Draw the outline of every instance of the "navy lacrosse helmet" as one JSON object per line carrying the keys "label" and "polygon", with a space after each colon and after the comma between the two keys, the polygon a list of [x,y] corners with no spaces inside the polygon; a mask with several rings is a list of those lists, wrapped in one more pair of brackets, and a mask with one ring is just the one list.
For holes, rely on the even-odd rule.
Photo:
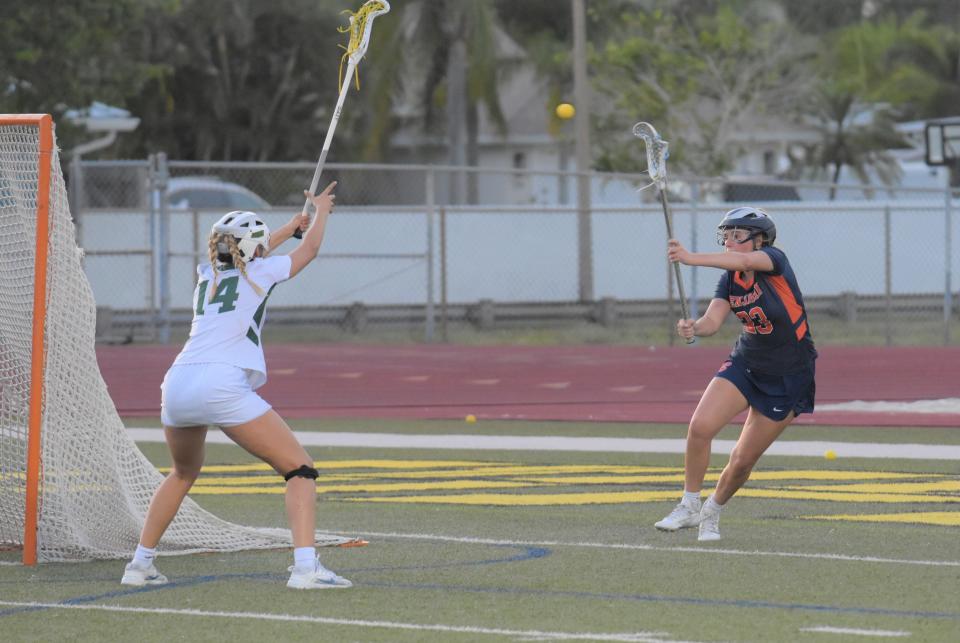
{"label": "navy lacrosse helmet", "polygon": [[735,208],[727,212],[718,226],[719,231],[733,228],[748,229],[764,235],[764,245],[772,245],[776,237],[776,227],[773,221],[763,209],[749,206]]}

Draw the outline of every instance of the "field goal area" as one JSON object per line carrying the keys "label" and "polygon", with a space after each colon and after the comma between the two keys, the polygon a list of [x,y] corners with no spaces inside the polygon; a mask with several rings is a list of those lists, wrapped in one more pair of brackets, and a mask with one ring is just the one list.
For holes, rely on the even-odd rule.
{"label": "field goal area", "polygon": [[[77,245],[52,120],[49,115],[0,115],[0,279],[4,283],[5,305],[0,312],[0,547],[22,549],[24,563],[127,557],[135,547],[150,498],[163,478],[127,435],[101,376],[94,351],[95,301],[82,268],[82,254]],[[188,499],[163,540],[162,550],[170,552],[226,551],[290,546],[287,530],[266,531],[243,527],[218,519]],[[322,538],[323,545],[343,542],[343,537]]]}

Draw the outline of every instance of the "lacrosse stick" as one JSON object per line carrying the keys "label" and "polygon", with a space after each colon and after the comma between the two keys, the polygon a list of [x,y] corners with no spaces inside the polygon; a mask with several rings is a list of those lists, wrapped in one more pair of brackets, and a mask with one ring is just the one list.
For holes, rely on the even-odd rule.
{"label": "lacrosse stick", "polygon": [[[345,99],[349,90],[351,75],[356,78],[357,87],[359,90],[359,78],[357,68],[368,47],[374,18],[390,12],[390,3],[386,0],[368,0],[354,13],[350,14],[350,26],[338,28],[341,33],[349,32],[350,36],[345,54],[341,60],[339,96],[325,138],[322,149],[309,189],[310,196],[316,194],[322,172],[342,110]],[[308,216],[311,199],[306,198],[300,215]],[[302,238],[302,232],[298,227],[294,233],[294,238]],[[343,74],[343,59],[347,60],[346,75]]]}
{"label": "lacrosse stick", "polygon": [[[672,212],[668,201],[666,189],[666,161],[669,156],[669,143],[661,138],[653,126],[646,122],[639,122],[633,128],[633,135],[642,139],[645,145],[648,164],[648,174],[657,187],[665,219],[667,235],[669,239],[673,239]],[[688,307],[684,287],[678,262],[673,262],[674,273],[677,286],[683,320],[689,318]],[[692,337],[685,342],[690,345],[695,342],[695,338]]]}

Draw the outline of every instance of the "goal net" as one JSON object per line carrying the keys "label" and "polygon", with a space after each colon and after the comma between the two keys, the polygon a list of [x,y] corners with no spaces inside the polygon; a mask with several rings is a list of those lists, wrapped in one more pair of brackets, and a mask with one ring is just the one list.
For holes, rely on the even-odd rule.
{"label": "goal net", "polygon": [[[152,494],[163,478],[127,435],[99,371],[94,348],[95,301],[82,268],[50,116],[0,116],[0,279],[4,295],[0,315],[0,549],[22,549],[24,563],[126,557],[134,550]],[[188,498],[159,545],[162,553],[181,553],[285,547],[291,544],[289,530],[248,528],[218,519]],[[318,534],[318,544],[341,544],[349,539]]]}

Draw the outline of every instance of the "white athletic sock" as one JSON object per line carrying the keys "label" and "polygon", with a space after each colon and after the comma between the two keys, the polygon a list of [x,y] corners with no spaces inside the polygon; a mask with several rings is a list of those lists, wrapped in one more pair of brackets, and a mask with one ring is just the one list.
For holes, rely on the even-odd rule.
{"label": "white athletic sock", "polygon": [[316,547],[299,547],[294,549],[294,567],[300,570],[314,569],[316,557]]}
{"label": "white athletic sock", "polygon": [[140,544],[138,545],[133,558],[133,562],[138,566],[144,568],[149,567],[153,562],[156,556],[156,548],[147,548]]}
{"label": "white athletic sock", "polygon": [[691,492],[685,490],[682,499],[682,503],[688,506],[693,507],[699,507],[701,502],[700,498],[701,496],[700,491]]}
{"label": "white athletic sock", "polygon": [[704,504],[703,509],[706,511],[714,513],[718,513],[722,510],[724,505],[722,505],[716,502],[711,494]]}

